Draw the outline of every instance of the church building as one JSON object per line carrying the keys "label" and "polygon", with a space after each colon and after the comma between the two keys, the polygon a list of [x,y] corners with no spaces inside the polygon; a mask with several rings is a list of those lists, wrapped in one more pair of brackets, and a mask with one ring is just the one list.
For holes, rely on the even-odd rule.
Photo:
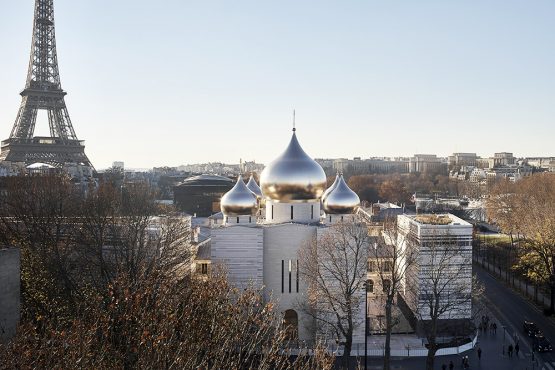
{"label": "church building", "polygon": [[[212,269],[220,265],[226,272],[231,283],[241,287],[252,284],[256,287],[263,287],[266,298],[271,299],[276,303],[293,338],[310,342],[316,340],[317,322],[301,308],[306,307],[308,287],[302,276],[299,263],[299,252],[306,244],[316,241],[336,223],[351,220],[360,203],[359,197],[347,185],[342,176],[338,175],[333,185],[326,190],[326,176],[322,167],[303,151],[294,128],[292,137],[285,151],[264,169],[260,177],[260,188],[252,176],[246,185],[240,175],[233,188],[221,198],[222,223],[211,223],[211,240],[210,257]],[[354,343],[364,341],[364,325],[365,319],[364,298],[360,299],[362,304],[357,313],[360,324],[354,331]],[[365,291],[361,289],[360,295],[364,297]]]}

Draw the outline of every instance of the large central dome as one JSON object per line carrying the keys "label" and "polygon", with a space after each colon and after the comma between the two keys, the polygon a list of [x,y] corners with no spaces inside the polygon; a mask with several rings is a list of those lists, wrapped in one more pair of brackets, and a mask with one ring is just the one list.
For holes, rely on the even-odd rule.
{"label": "large central dome", "polygon": [[294,130],[290,143],[286,150],[263,170],[260,180],[262,191],[265,197],[272,200],[280,202],[301,202],[319,199],[323,193],[326,187],[326,176],[321,166],[305,153],[298,141]]}

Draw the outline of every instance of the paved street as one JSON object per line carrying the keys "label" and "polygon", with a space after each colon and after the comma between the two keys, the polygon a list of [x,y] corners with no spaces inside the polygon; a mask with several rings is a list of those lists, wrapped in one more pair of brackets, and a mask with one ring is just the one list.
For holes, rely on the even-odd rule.
{"label": "paved street", "polygon": [[[522,323],[524,319],[535,321],[543,331],[552,344],[555,344],[555,326],[551,320],[547,318],[532,304],[493,277],[483,269],[476,267],[478,278],[485,286],[485,300],[490,316],[497,322],[498,327],[496,335],[488,332],[480,333],[478,347],[482,348],[482,359],[478,360],[476,349],[456,356],[442,356],[436,358],[435,369],[441,369],[442,364],[448,364],[451,360],[455,365],[455,369],[461,369],[461,356],[468,356],[470,361],[471,369],[498,370],[555,370],[555,353],[533,354],[531,349],[532,341],[522,333]],[[411,358],[409,359],[396,359],[393,363],[393,369],[414,370],[424,369],[425,358]],[[518,357],[514,354],[510,359],[506,350],[510,343],[514,344],[515,340],[519,342],[520,352]],[[373,358],[368,361],[369,369],[381,369],[382,359]]]}
{"label": "paved street", "polygon": [[[486,302],[497,318],[500,320],[501,324],[506,326],[508,332],[512,334],[516,333],[520,341],[522,350],[527,358],[531,359],[531,339],[522,334],[522,321],[526,319],[534,322],[543,330],[545,335],[552,344],[555,344],[555,326],[551,320],[543,315],[538,308],[521,296],[494,278],[488,273],[478,267],[476,270],[479,280],[485,285],[486,291]],[[555,370],[555,353],[549,353],[535,354],[539,361],[540,369]]]}

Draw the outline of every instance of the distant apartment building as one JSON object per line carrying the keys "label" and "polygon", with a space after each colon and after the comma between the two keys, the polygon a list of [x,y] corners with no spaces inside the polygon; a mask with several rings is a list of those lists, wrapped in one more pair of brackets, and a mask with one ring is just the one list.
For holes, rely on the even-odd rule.
{"label": "distant apartment building", "polygon": [[524,158],[523,162],[537,169],[545,171],[551,171],[552,166],[555,161],[555,157],[526,157],[528,158]]}
{"label": "distant apartment building", "polygon": [[447,173],[447,163],[440,158],[433,154],[415,154],[409,161],[409,173]]}
{"label": "distant apartment building", "polygon": [[344,173],[347,171],[349,164],[349,160],[345,158],[341,158],[333,161],[333,170],[336,172],[340,173]]}
{"label": "distant apartment building", "polygon": [[125,169],[124,162],[122,161],[115,161],[112,163],[112,167],[115,168],[123,170]]}
{"label": "distant apartment building", "polygon": [[476,167],[477,167],[481,169],[485,169],[490,168],[490,159],[488,158],[484,158],[478,157],[476,160]]}
{"label": "distant apartment building", "polygon": [[393,158],[391,159],[370,159],[366,160],[368,167],[370,173],[409,173],[409,158]]}
{"label": "distant apartment building", "polygon": [[515,164],[516,159],[513,155],[513,153],[506,152],[502,152],[500,153],[494,153],[494,156],[489,159],[489,168],[493,168],[495,167],[513,165]]}
{"label": "distant apartment building", "polygon": [[324,170],[326,174],[326,175],[330,176],[336,173],[336,171],[334,171],[334,159],[318,158],[314,159]]}
{"label": "distant apartment building", "polygon": [[[438,302],[444,307],[450,307],[438,317],[443,328],[456,328],[468,324],[472,316],[472,307],[471,302],[468,298],[471,293],[472,285],[472,225],[465,221],[451,214],[440,215],[402,215],[398,217],[398,235],[404,248],[410,248],[416,257],[416,261],[410,268],[406,275],[401,294],[404,308],[411,311],[407,314],[412,317],[417,332],[430,320],[429,309],[430,297],[436,292],[440,298]],[[433,287],[440,286],[440,292]]]}
{"label": "distant apartment building", "polygon": [[499,166],[492,168],[488,169],[486,172],[487,181],[490,182],[506,179],[513,182],[517,181],[525,177],[532,175],[535,169],[527,164],[521,165],[512,164],[514,165],[509,165]]}
{"label": "distant apartment building", "polygon": [[453,153],[448,159],[450,169],[451,168],[456,168],[464,166],[476,166],[476,163],[478,158],[476,154],[477,153]]}
{"label": "distant apartment building", "polygon": [[[353,174],[375,174],[402,173],[409,173],[410,160],[409,158],[399,157],[390,158],[386,157],[376,157],[365,159],[360,158],[362,157],[355,157],[351,159],[342,158],[333,160],[325,160],[319,159],[317,161],[324,169],[328,175],[338,172]],[[330,161],[331,161],[331,169],[329,166]]]}
{"label": "distant apartment building", "polygon": [[475,168],[470,172],[469,181],[472,183],[480,183],[486,180],[487,178],[487,173],[485,169],[479,168]]}
{"label": "distant apartment building", "polygon": [[264,169],[264,165],[253,161],[248,161],[242,162],[235,164],[229,164],[218,162],[214,162],[199,164],[182,165],[178,167],[178,170],[182,172],[187,172],[199,174],[211,174],[225,176],[235,176],[241,173],[260,173]]}

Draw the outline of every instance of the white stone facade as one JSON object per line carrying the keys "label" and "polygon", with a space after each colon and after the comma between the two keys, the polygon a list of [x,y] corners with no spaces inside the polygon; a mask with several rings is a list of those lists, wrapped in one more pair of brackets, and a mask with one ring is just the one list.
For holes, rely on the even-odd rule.
{"label": "white stone facade", "polygon": [[211,259],[212,269],[220,267],[225,269],[229,281],[238,286],[245,286],[249,284],[259,287],[263,285],[263,229],[258,227],[238,226],[231,227],[221,227],[212,230],[211,247]]}
{"label": "white stone facade", "polygon": [[[403,295],[409,308],[423,320],[429,320],[426,295],[432,290],[432,284],[441,285],[448,283],[446,288],[441,291],[442,299],[454,301],[459,300],[458,304],[454,308],[447,310],[438,318],[442,320],[465,319],[471,318],[472,310],[471,300],[459,298],[461,294],[470,295],[472,290],[472,225],[465,221],[451,214],[439,216],[450,218],[449,224],[428,224],[417,221],[419,216],[407,215],[398,216],[398,226],[403,248],[412,248],[416,256],[416,261],[407,272],[403,286],[404,286]],[[436,279],[433,274],[443,280],[438,284],[431,280]]]}
{"label": "white stone facade", "polygon": [[272,200],[266,200],[265,211],[266,216],[265,219],[265,223],[270,224],[276,224],[293,222],[300,223],[318,223],[320,220],[321,208],[321,204],[319,200],[313,201],[294,203],[277,202]]}

